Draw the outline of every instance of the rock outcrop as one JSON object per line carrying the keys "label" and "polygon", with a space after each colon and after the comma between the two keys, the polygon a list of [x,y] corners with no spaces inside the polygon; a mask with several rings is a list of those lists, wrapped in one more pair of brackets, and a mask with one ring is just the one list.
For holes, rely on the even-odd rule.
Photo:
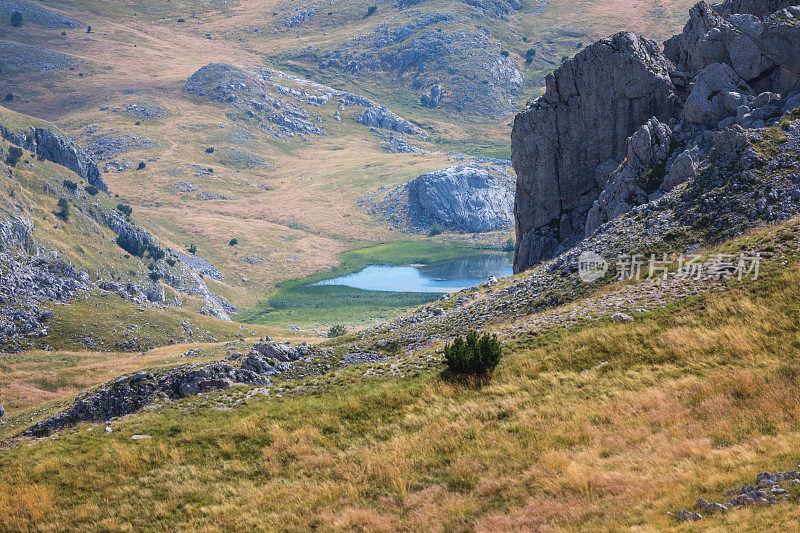
{"label": "rock outcrop", "polygon": [[72,141],[62,132],[54,127],[33,127],[26,131],[18,132],[13,131],[0,123],[0,135],[11,143],[30,151],[45,159],[68,168],[100,190],[107,193],[108,188],[96,163],[86,154],[82,148]]}
{"label": "rock outcrop", "polygon": [[716,133],[736,125],[755,129],[776,121],[800,92],[800,7],[792,7],[793,0],[732,0],[711,6],[702,1],[690,10],[690,19],[682,33],[665,42],[663,54],[656,44],[629,33],[619,34],[588,47],[548,76],[546,93],[516,117],[512,139],[512,157],[518,178],[515,211],[517,234],[515,269],[517,273],[561,252],[632,207],[650,201],[698,173],[698,163],[712,147]]}
{"label": "rock outcrop", "polygon": [[92,285],[87,273],[76,269],[54,252],[45,255],[29,256],[0,252],[0,269],[3,273],[0,277],[0,352],[15,352],[32,347],[32,339],[49,336],[50,331],[46,324],[53,316],[52,312],[45,310],[40,307],[43,302],[52,301],[63,303],[69,302],[78,292],[91,289]]}
{"label": "rock outcrop", "polygon": [[586,48],[547,77],[546,94],[530,104],[530,108],[516,117],[512,137],[512,159],[518,177],[515,210],[517,228],[516,271],[520,271],[553,254],[562,242],[572,242],[583,236],[586,213],[602,189],[596,175],[597,166],[609,160],[620,162],[627,153],[627,138],[651,116],[665,121],[677,113],[677,98],[669,76],[670,64],[655,44],[630,33],[621,33]]}
{"label": "rock outcrop", "polygon": [[463,165],[444,169],[421,175],[408,183],[409,203],[409,215],[416,226],[428,226],[438,224],[445,228],[474,233],[486,232],[509,228],[513,222],[513,195],[507,184],[498,176],[479,166]]}
{"label": "rock outcrop", "polygon": [[[297,59],[323,69],[344,72],[349,76],[371,79],[380,84],[392,79],[392,87],[404,86],[427,107],[437,107],[453,114],[484,117],[501,117],[514,110],[516,97],[523,91],[524,80],[516,62],[505,48],[505,38],[494,34],[490,25],[481,25],[481,21],[488,17],[505,18],[522,6],[520,0],[463,0],[444,4],[431,2],[427,6],[417,0],[399,0],[396,5],[402,11],[390,15],[365,34],[356,36],[326,50],[308,49]],[[413,5],[423,8],[402,9]],[[428,94],[418,95],[423,90]]]}
{"label": "rock outcrop", "polygon": [[229,64],[213,63],[201,68],[188,79],[184,88],[189,93],[235,109],[234,119],[259,122],[262,129],[271,133],[277,138],[285,139],[305,135],[327,135],[325,128],[327,118],[320,108],[331,103],[336,103],[336,111],[331,116],[331,120],[340,122],[342,112],[352,107],[362,108],[356,122],[369,127],[381,128],[400,133],[420,135],[425,134],[420,128],[367,98],[339,90],[273,69],[241,67]]}
{"label": "rock outcrop", "polygon": [[263,385],[268,382],[267,378],[251,371],[238,368],[225,360],[209,364],[186,365],[160,373],[143,371],[108,383],[78,397],[68,409],[33,425],[24,434],[32,436],[43,436],[84,421],[103,421],[133,413],[154,402],[157,398],[164,397],[173,400],[193,396],[200,393],[227,389],[235,383]]}
{"label": "rock outcrop", "polygon": [[510,228],[513,223],[513,193],[515,181],[510,161],[490,158],[473,158],[453,153],[450,160],[460,164],[421,175],[400,186],[392,188],[384,187],[369,194],[363,202],[367,204],[367,211],[396,227],[408,232],[429,231],[435,225],[454,231],[474,233],[482,233]]}
{"label": "rock outcrop", "polygon": [[70,407],[55,415],[35,424],[25,431],[26,435],[43,436],[85,421],[105,421],[136,412],[160,399],[176,400],[207,392],[225,390],[236,384],[255,385],[263,386],[269,384],[269,377],[291,370],[293,363],[312,355],[312,350],[304,343],[294,346],[265,339],[255,344],[241,365],[237,360],[241,355],[210,363],[185,365],[165,371],[143,371],[117,379],[78,396]]}

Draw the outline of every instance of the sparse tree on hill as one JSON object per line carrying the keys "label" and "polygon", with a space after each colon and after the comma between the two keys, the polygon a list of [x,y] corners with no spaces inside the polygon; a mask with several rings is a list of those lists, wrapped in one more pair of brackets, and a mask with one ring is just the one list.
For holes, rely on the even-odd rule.
{"label": "sparse tree on hill", "polygon": [[70,212],[70,207],[69,203],[66,198],[60,198],[57,205],[58,205],[59,211],[58,215],[65,221],[68,219]]}
{"label": "sparse tree on hill", "polygon": [[21,27],[23,24],[23,17],[21,13],[17,11],[16,11],[12,13],[11,18],[11,25],[14,27]]}

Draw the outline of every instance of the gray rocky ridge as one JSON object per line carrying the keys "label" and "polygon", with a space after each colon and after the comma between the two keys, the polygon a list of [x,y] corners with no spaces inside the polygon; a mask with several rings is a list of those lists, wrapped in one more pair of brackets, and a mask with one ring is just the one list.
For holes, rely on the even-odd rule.
{"label": "gray rocky ridge", "polygon": [[546,93],[516,117],[512,137],[512,157],[518,178],[515,207],[516,234],[515,271],[519,272],[561,252],[597,230],[603,224],[639,205],[658,197],[698,172],[698,164],[710,151],[715,133],[732,127],[756,128],[775,123],[782,114],[798,106],[800,86],[800,7],[792,6],[795,0],[730,0],[713,6],[700,1],[690,12],[690,19],[682,33],[665,42],[663,53],[657,44],[629,33],[618,34],[588,47],[547,77]]}
{"label": "gray rocky ridge", "polygon": [[513,223],[513,192],[515,180],[509,160],[474,158],[468,161],[466,156],[456,154],[451,159],[460,164],[420,175],[401,186],[393,188],[385,187],[371,194],[367,200],[369,213],[378,215],[382,219],[408,231],[429,231],[435,224],[447,230],[474,233],[482,233],[510,228]]}
{"label": "gray rocky ridge", "polygon": [[68,168],[100,190],[107,193],[108,188],[96,163],[86,154],[82,148],[72,141],[62,132],[54,127],[36,127],[26,131],[13,131],[0,123],[0,136],[12,143],[48,160]]}
{"label": "gray rocky ridge", "polygon": [[409,207],[409,215],[416,225],[425,226],[439,224],[443,227],[474,233],[486,232],[508,228],[512,225],[513,194],[502,178],[479,166],[462,165],[444,169],[421,175],[408,183]]}

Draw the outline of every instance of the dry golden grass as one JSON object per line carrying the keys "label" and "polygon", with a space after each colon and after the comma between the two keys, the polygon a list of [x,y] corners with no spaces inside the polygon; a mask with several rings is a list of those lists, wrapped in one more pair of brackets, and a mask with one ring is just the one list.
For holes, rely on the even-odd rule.
{"label": "dry golden grass", "polygon": [[[666,513],[690,507],[698,496],[719,502],[725,489],[751,482],[757,472],[795,468],[800,437],[798,326],[792,309],[800,291],[800,267],[794,261],[789,270],[768,272],[758,283],[733,288],[626,324],[596,324],[571,332],[514,341],[491,382],[480,389],[452,384],[430,375],[405,381],[367,381],[314,396],[280,399],[253,399],[231,412],[189,408],[202,397],[126,418],[109,436],[84,427],[53,440],[3,450],[0,460],[0,529],[58,529],[58,524],[85,529],[143,529],[437,531],[683,530]],[[721,517],[707,517],[694,529],[755,531],[785,529],[800,520],[800,511],[795,503],[734,511]],[[151,441],[130,442],[133,433],[152,434]],[[45,495],[33,505],[30,486]]]}

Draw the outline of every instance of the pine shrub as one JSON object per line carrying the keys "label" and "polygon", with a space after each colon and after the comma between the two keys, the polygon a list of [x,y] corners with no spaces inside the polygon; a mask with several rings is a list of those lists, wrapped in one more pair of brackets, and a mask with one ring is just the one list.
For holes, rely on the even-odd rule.
{"label": "pine shrub", "polygon": [[479,337],[477,332],[473,331],[464,338],[459,336],[452,343],[445,346],[445,360],[449,371],[454,374],[482,376],[491,372],[498,365],[502,352],[501,345],[496,335],[485,334]]}

